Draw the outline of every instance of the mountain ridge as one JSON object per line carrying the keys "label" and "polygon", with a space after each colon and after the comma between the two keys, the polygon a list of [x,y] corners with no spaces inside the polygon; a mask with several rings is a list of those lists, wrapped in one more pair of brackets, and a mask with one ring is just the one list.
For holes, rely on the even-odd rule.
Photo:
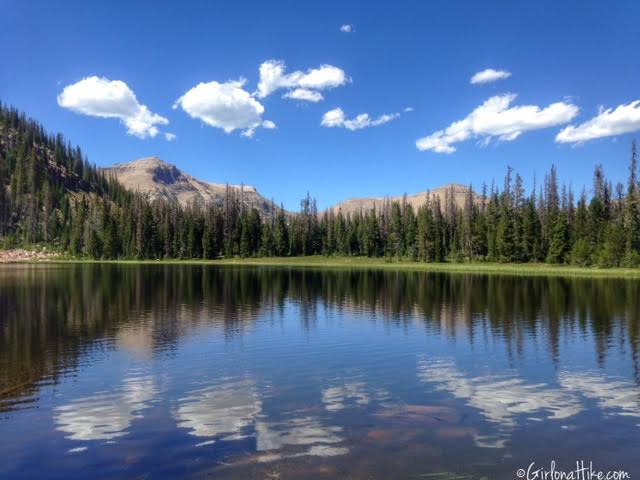
{"label": "mountain ridge", "polygon": [[[369,211],[375,208],[378,212],[384,207],[385,203],[405,202],[416,210],[429,201],[433,201],[437,199],[440,203],[443,209],[447,208],[447,203],[450,197],[457,208],[461,208],[464,206],[470,187],[455,183],[450,183],[420,192],[410,194],[369,197],[355,197],[344,200],[328,208],[328,210],[336,214],[340,211],[344,215],[351,215],[356,213]],[[472,191],[474,203],[478,201],[478,195]]]}
{"label": "mountain ridge", "polygon": [[[255,187],[248,185],[239,185],[211,182],[199,179],[183,171],[173,164],[163,160],[156,156],[149,156],[126,162],[119,163],[100,169],[108,176],[113,175],[125,188],[148,195],[150,199],[161,199],[185,206],[194,204],[207,205],[211,204],[219,206],[223,204],[227,188],[240,192],[241,200],[248,208],[256,208],[262,215],[273,216],[278,208],[275,203],[261,195]],[[429,201],[438,199],[444,210],[450,198],[458,208],[463,207],[470,187],[455,182],[412,194],[367,197],[355,197],[346,199],[328,207],[325,211],[337,214],[339,210],[344,215],[352,215],[359,212],[366,212],[374,209],[381,211],[386,202],[406,202],[416,210]],[[474,201],[478,201],[478,195],[472,192]]]}
{"label": "mountain ridge", "polygon": [[238,185],[210,182],[199,179],[181,170],[175,165],[165,161],[156,156],[149,156],[140,158],[129,162],[117,163],[109,167],[101,168],[105,175],[112,176],[127,189],[148,195],[151,200],[160,199],[177,203],[184,207],[195,204],[222,206],[228,188],[240,194],[241,202],[249,208],[256,208],[261,214],[269,216],[274,215],[277,208],[275,204],[259,193],[255,187],[247,185]]}

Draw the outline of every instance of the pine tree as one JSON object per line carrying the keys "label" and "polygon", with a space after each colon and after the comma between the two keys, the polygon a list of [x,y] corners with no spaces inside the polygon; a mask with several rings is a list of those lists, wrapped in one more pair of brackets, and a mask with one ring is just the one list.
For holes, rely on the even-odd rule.
{"label": "pine tree", "polygon": [[555,220],[551,226],[549,245],[547,256],[547,261],[550,263],[565,263],[566,258],[570,248],[570,233],[567,215],[567,211],[560,211],[555,216]]}
{"label": "pine tree", "polygon": [[403,217],[403,226],[405,245],[405,254],[413,260],[416,260],[418,255],[416,244],[417,234],[417,221],[412,205],[406,204],[404,210],[402,217]]}
{"label": "pine tree", "polygon": [[617,219],[608,223],[605,227],[604,240],[599,250],[597,258],[597,264],[602,267],[619,267],[622,261],[625,253],[625,243],[624,226],[622,221]]}
{"label": "pine tree", "polygon": [[388,255],[400,258],[404,253],[403,247],[404,247],[403,229],[402,212],[400,204],[396,202],[391,203],[390,218],[390,228],[388,240]]}
{"label": "pine tree", "polygon": [[206,212],[205,220],[202,239],[202,244],[203,258],[208,259],[212,259],[217,258],[219,251],[219,247],[217,241],[217,224],[215,210],[213,207],[209,206]]}
{"label": "pine tree", "polygon": [[607,224],[610,219],[610,194],[601,164],[595,167],[594,176],[594,182],[593,195],[589,207],[589,230],[591,247],[594,252],[601,249],[605,239],[605,232]]}
{"label": "pine tree", "polygon": [[72,255],[79,255],[83,252],[85,218],[86,205],[83,197],[79,201],[75,202],[74,209],[74,213],[71,218],[71,229],[69,250]]}
{"label": "pine tree", "polygon": [[274,240],[272,230],[271,223],[267,222],[262,226],[262,233],[260,243],[260,255],[269,257],[274,255]]}
{"label": "pine tree", "polygon": [[488,202],[486,214],[487,218],[486,226],[487,225],[486,231],[487,237],[486,241],[487,247],[487,255],[490,261],[498,261],[500,258],[500,254],[498,244],[498,239],[497,235],[498,231],[498,226],[500,218],[500,204],[497,191],[495,191],[492,185],[490,198]]}
{"label": "pine tree", "polygon": [[514,223],[513,200],[511,194],[511,177],[512,169],[508,166],[507,174],[505,178],[505,186],[500,201],[500,207],[498,221],[496,229],[496,251],[498,259],[502,262],[513,262],[516,258],[516,241]]}
{"label": "pine tree", "polygon": [[570,258],[571,263],[581,266],[586,266],[591,264],[592,258],[592,246],[589,240],[589,214],[587,206],[586,193],[583,189],[577,206],[573,223],[573,237],[575,240],[571,251]]}
{"label": "pine tree", "polygon": [[634,139],[631,146],[631,156],[629,170],[628,186],[625,206],[624,223],[626,238],[624,265],[630,267],[636,267],[640,265],[640,195],[638,191],[637,166],[637,152],[636,143]]}
{"label": "pine tree", "polygon": [[284,209],[282,205],[277,214],[274,229],[274,252],[276,256],[287,256],[289,249],[289,236]]}

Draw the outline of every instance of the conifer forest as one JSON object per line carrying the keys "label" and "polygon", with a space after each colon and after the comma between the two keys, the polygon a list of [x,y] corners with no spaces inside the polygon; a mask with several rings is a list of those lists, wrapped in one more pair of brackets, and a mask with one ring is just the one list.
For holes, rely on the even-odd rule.
{"label": "conifer forest", "polygon": [[610,182],[601,166],[594,168],[593,183],[576,191],[559,183],[555,166],[526,192],[523,178],[509,167],[502,181],[469,188],[463,205],[455,203],[452,195],[430,200],[416,210],[403,201],[387,201],[382,208],[347,215],[330,210],[319,212],[311,195],[303,199],[297,213],[278,208],[273,215],[261,215],[257,209],[244,207],[241,190],[227,187],[223,205],[183,205],[149,198],[125,189],[113,178],[109,178],[88,160],[79,147],[72,146],[61,134],[49,135],[41,125],[8,105],[0,105],[0,246],[7,248],[28,245],[43,245],[75,257],[101,259],[213,259],[224,257],[327,255],[400,258],[426,262],[541,262],[560,264],[636,267],[640,265],[640,192],[635,141],[629,147],[628,178],[624,184]]}

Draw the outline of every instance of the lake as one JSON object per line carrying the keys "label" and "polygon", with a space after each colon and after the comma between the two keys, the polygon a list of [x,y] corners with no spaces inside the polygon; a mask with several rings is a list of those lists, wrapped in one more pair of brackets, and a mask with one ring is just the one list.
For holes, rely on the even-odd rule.
{"label": "lake", "polygon": [[89,478],[354,479],[510,479],[532,463],[547,470],[552,461],[566,471],[578,461],[593,462],[594,470],[626,470],[632,478],[640,474],[640,284],[637,280],[498,276],[340,269],[330,270],[182,265],[51,265],[4,265],[0,271],[0,478]]}

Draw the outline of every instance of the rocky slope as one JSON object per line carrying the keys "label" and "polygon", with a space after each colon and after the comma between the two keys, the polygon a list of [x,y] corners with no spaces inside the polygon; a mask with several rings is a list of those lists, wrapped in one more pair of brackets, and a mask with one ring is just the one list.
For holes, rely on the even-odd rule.
{"label": "rocky slope", "polygon": [[[406,195],[406,202],[413,207],[415,211],[429,200],[433,201],[438,198],[443,209],[445,209],[450,197],[454,204],[460,208],[464,206],[469,190],[468,186],[457,184],[448,184],[433,189],[418,193]],[[335,213],[341,211],[343,215],[353,214],[357,212],[367,212],[375,207],[379,212],[386,201],[394,202],[395,201],[402,202],[404,196],[399,196],[376,197],[364,198],[352,198],[339,203],[330,208]],[[478,196],[472,192],[475,203],[478,201]]]}
{"label": "rocky slope", "polygon": [[[175,166],[156,157],[147,157],[125,163],[116,164],[102,170],[108,175],[114,175],[119,182],[126,188],[146,194],[152,199],[162,199],[179,203],[184,206],[195,203],[203,205],[222,205],[224,199],[227,186],[221,183],[213,183],[200,180],[182,171]],[[263,214],[269,215],[273,214],[276,208],[271,201],[259,194],[253,186],[228,185],[240,194],[242,200],[247,207],[255,207]]]}
{"label": "rocky slope", "polygon": [[[117,164],[102,170],[108,175],[114,175],[125,188],[146,194],[152,199],[162,199],[178,203],[185,206],[193,203],[223,205],[227,185],[222,183],[213,183],[200,180],[182,171],[175,166],[156,157],[147,157],[125,163]],[[406,202],[416,210],[430,199],[439,199],[443,209],[447,206],[450,197],[460,209],[464,206],[469,187],[458,184],[449,184],[426,191],[406,196]],[[329,208],[336,213],[340,210],[344,215],[368,211],[375,207],[380,212],[386,201],[402,201],[403,195],[383,197],[354,198],[343,201]],[[256,207],[263,215],[272,216],[277,208],[271,201],[260,195],[254,187],[249,186],[229,185],[232,189],[241,194],[242,200],[247,207]],[[473,193],[474,201],[478,200],[477,194]]]}

